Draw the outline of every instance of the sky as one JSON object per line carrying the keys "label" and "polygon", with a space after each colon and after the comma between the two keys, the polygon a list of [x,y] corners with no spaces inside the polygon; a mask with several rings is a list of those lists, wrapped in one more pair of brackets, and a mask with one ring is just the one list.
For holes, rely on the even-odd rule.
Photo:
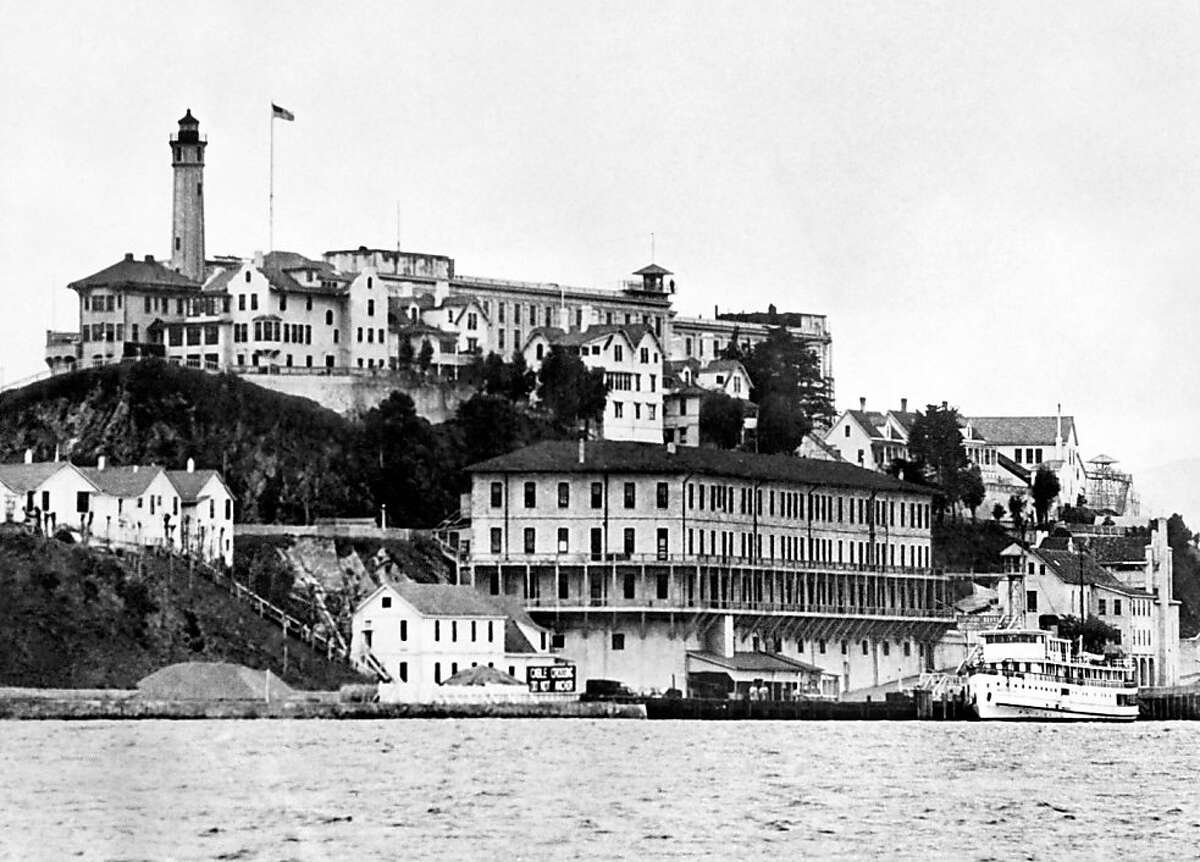
{"label": "sky", "polygon": [[1136,474],[1194,456],[1200,401],[1190,398],[1200,307],[1192,298],[1200,262],[1200,11],[1195,3],[519,3],[4,3],[0,54],[0,253],[0,368],[7,383],[43,370],[44,330],[77,328],[77,300],[65,286],[132,253],[169,257],[172,181],[167,139],[189,107],[208,137],[205,183],[207,253],[247,256],[267,246],[270,102],[294,111],[296,121],[275,123],[275,247],[308,253],[368,245],[450,255],[460,273],[611,288],[654,257],[677,274],[676,308],[686,315],[777,307],[829,316],[839,408],[949,402],[968,415],[1076,415],[1084,457],[1107,452]]}

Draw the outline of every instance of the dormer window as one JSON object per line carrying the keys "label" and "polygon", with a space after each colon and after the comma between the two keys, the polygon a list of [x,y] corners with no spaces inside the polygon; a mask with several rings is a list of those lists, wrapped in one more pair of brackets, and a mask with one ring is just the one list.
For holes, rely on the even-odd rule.
{"label": "dormer window", "polygon": [[313,281],[314,273],[312,270],[306,270],[306,281],[311,283]]}

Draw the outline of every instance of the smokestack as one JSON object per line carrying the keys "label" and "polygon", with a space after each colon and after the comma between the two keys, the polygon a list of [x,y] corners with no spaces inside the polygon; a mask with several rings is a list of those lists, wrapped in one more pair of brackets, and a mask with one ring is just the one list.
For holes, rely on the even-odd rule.
{"label": "smokestack", "polygon": [[859,402],[860,400],[860,410],[865,412],[867,400],[866,397],[860,397]]}
{"label": "smokestack", "polygon": [[900,410],[903,414],[907,412],[907,403],[908,399],[902,397],[900,400]]}
{"label": "smokestack", "polygon": [[97,470],[103,471],[106,467],[106,457],[103,455],[99,455],[97,459]]}
{"label": "smokestack", "polygon": [[189,473],[193,473],[195,470],[195,463],[193,458],[189,457],[186,463],[186,471]]}

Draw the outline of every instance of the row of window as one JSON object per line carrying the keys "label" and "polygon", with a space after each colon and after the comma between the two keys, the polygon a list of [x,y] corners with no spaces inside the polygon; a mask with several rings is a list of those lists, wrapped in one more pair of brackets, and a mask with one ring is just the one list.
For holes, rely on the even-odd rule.
{"label": "row of window", "polygon": [[743,559],[756,559],[860,565],[882,565],[905,568],[929,568],[930,550],[928,546],[878,542],[849,541],[790,534],[777,535],[745,532],[687,528],[687,555],[737,557]]}
{"label": "row of window", "polygon": [[[604,482],[591,482],[590,486],[589,503],[591,509],[603,509],[605,504],[606,486]],[[522,488],[524,509],[533,509],[537,508],[538,483],[534,481],[524,481]],[[637,493],[637,482],[623,482],[622,487],[622,502],[625,509],[636,509]],[[557,482],[557,509],[568,509],[571,505],[571,482]],[[655,506],[659,509],[667,509],[669,504],[669,487],[667,482],[657,482],[655,486]],[[501,508],[504,504],[504,482],[495,481],[490,484],[490,504],[492,508]]]}
{"label": "row of window", "polygon": [[1021,464],[1037,465],[1043,462],[1043,448],[1015,448],[1014,463]]}
{"label": "row of window", "polygon": [[[367,343],[375,343],[376,339],[376,331],[378,334],[378,343],[385,344],[385,330],[382,328],[376,329],[368,328],[365,330]],[[357,341],[361,344],[364,340],[364,327],[357,327]]]}
{"label": "row of window", "polygon": [[[633,409],[633,420],[641,420],[643,415],[643,405],[645,408],[646,418],[652,421],[656,420],[657,412],[657,405],[652,403],[644,405],[638,402],[630,402]],[[613,415],[615,419],[621,419],[625,417],[625,403],[614,398],[610,399],[613,411]]]}
{"label": "row of window", "polygon": [[[532,555],[542,552],[565,554],[570,553],[570,528],[563,526],[556,529],[554,547],[548,550],[538,548],[536,527],[524,527],[522,534],[522,546],[524,554]],[[656,527],[654,553],[661,559],[666,559],[669,553],[669,529]],[[638,554],[637,532],[636,528],[623,528],[621,551],[624,555]],[[599,528],[592,528],[590,535],[590,549],[593,559],[600,560],[604,552],[603,530]],[[492,527],[489,534],[489,545],[492,554],[504,554],[503,528]]]}
{"label": "row of window", "polygon": [[[464,621],[464,629],[469,625],[469,642],[478,642],[481,628],[476,620]],[[450,620],[448,628],[450,642],[458,642],[460,620]],[[486,643],[495,643],[495,623],[492,619],[486,622]],[[399,639],[403,642],[408,640],[408,620],[401,619],[399,629]],[[443,620],[434,620],[434,642],[441,641],[443,629]],[[382,609],[390,609],[392,605],[392,596],[382,596],[380,605]],[[468,642],[468,638],[464,638],[464,642]]]}
{"label": "row of window", "polygon": [[735,514],[779,517],[785,520],[802,521],[806,520],[830,523],[869,524],[886,527],[891,526],[925,528],[929,526],[930,504],[924,503],[837,496],[824,494],[780,491],[742,486],[690,483],[687,487],[687,505],[689,510],[709,510]]}
{"label": "row of window", "polygon": [[[611,391],[642,391],[642,373],[608,371],[605,375],[605,379]],[[657,374],[648,374],[648,392],[657,392]]]}

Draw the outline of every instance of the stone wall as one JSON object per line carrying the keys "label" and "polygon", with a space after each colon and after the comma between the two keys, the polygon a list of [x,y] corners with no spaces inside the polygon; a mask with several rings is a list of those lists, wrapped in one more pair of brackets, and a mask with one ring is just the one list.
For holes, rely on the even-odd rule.
{"label": "stone wall", "polygon": [[412,398],[418,415],[437,425],[453,417],[460,404],[476,393],[473,387],[452,383],[419,382],[410,375],[381,372],[375,375],[365,374],[247,374],[243,380],[286,394],[308,398],[341,414],[364,412],[376,406],[395,391],[403,392]]}

